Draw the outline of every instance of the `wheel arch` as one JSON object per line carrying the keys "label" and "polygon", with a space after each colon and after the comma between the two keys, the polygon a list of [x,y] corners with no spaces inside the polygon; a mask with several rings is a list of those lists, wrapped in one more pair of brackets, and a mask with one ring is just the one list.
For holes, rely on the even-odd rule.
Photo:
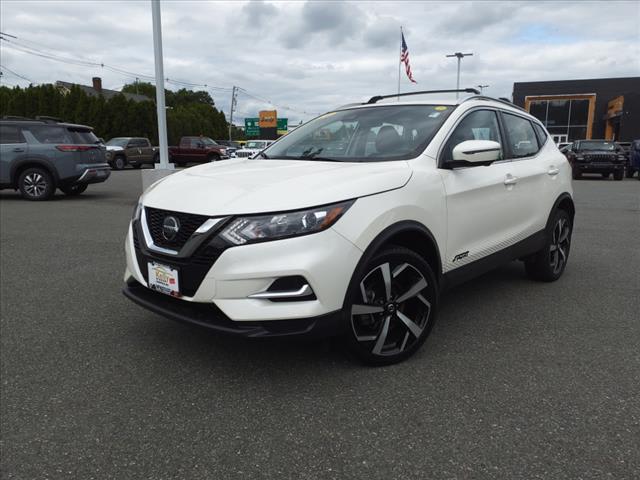
{"label": "wheel arch", "polygon": [[564,192],[557,198],[549,214],[547,225],[549,228],[549,223],[554,212],[559,209],[566,210],[569,214],[572,222],[572,224],[575,216],[575,205],[572,198],[570,194],[566,192]]}
{"label": "wheel arch", "polygon": [[432,269],[435,275],[439,286],[441,285],[442,275],[442,265],[440,251],[435,237],[429,229],[420,223],[415,221],[406,220],[393,224],[386,228],[377,235],[365,250],[355,270],[354,275],[361,273],[373,256],[387,246],[399,246],[407,248],[415,252],[424,258]]}
{"label": "wheel arch", "polygon": [[17,162],[12,166],[10,175],[11,183],[14,188],[17,188],[18,184],[18,179],[20,175],[25,169],[35,167],[44,168],[52,177],[56,186],[60,180],[56,167],[47,159],[38,157],[32,157],[23,159]]}

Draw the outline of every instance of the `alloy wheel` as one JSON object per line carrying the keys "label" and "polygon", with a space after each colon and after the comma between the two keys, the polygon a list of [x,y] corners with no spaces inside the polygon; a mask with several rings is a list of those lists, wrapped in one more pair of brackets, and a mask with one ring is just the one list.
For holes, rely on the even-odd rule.
{"label": "alloy wheel", "polygon": [[386,262],[370,270],[360,283],[359,287],[362,303],[353,303],[351,310],[351,326],[356,340],[375,356],[391,356],[400,354],[413,346],[421,337],[428,324],[432,307],[426,291],[428,283],[423,274],[414,266],[405,262],[394,263]]}
{"label": "alloy wheel", "polygon": [[30,196],[35,197],[40,197],[46,192],[47,188],[47,182],[43,175],[37,172],[33,172],[26,175],[23,181],[24,189]]}
{"label": "alloy wheel", "polygon": [[565,218],[559,218],[553,230],[550,248],[549,262],[554,275],[558,274],[566,264],[570,245],[570,228],[569,221]]}

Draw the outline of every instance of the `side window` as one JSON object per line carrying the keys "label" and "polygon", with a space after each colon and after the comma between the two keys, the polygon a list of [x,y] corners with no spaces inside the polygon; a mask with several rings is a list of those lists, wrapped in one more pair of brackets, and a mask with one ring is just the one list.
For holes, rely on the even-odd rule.
{"label": "side window", "polygon": [[544,129],[538,124],[533,122],[534,128],[538,137],[539,145],[541,147],[545,144],[547,139],[547,135]]}
{"label": "side window", "polygon": [[511,154],[511,158],[521,158],[535,155],[539,150],[536,135],[532,125],[530,121],[522,117],[506,113],[503,113],[503,121],[505,129],[507,143]]}
{"label": "side window", "polygon": [[499,126],[496,112],[491,110],[477,110],[470,113],[458,124],[445,145],[442,158],[444,161],[453,160],[452,153],[455,146],[467,140],[489,140],[501,143]]}
{"label": "side window", "polygon": [[38,126],[33,125],[24,128],[29,131],[38,142],[44,144],[70,144],[74,142],[69,132],[64,128],[57,126],[44,126],[46,125]]}
{"label": "side window", "polygon": [[12,144],[23,143],[25,142],[17,127],[8,125],[0,125],[0,144]]}

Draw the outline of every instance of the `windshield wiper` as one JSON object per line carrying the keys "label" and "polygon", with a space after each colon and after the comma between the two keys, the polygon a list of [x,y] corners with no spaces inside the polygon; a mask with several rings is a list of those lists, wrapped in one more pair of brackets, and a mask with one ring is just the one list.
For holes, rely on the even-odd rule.
{"label": "windshield wiper", "polygon": [[343,160],[335,158],[326,157],[312,156],[307,156],[303,157],[294,157],[292,158],[296,160],[313,161],[323,161],[338,162],[342,162]]}

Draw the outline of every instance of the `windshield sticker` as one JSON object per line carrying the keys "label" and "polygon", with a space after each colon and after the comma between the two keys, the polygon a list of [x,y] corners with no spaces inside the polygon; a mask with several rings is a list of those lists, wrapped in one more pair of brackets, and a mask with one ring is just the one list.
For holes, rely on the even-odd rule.
{"label": "windshield sticker", "polygon": [[436,106],[434,109],[437,111],[444,111],[448,109],[448,107],[446,106]]}
{"label": "windshield sticker", "polygon": [[433,112],[428,115],[429,118],[436,118],[442,113],[438,112]]}

